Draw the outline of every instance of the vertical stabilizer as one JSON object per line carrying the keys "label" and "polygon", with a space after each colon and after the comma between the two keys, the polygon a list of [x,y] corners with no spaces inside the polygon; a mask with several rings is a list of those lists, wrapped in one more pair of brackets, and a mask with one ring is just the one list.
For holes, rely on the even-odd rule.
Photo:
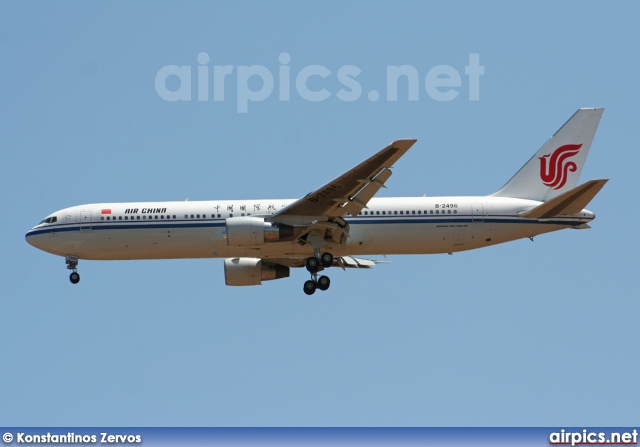
{"label": "vertical stabilizer", "polygon": [[529,199],[543,202],[554,198],[576,187],[604,108],[584,108],[578,110],[515,175],[505,186],[492,196]]}

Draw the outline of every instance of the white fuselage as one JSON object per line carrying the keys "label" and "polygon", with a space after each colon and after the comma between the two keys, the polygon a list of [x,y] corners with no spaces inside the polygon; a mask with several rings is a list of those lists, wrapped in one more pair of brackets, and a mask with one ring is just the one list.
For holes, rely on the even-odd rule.
{"label": "white fuselage", "polygon": [[[228,246],[226,238],[226,218],[245,216],[267,217],[288,205],[295,200],[238,200],[234,201],[209,201],[114,203],[88,204],[64,209],[50,215],[54,223],[43,222],[27,232],[26,239],[33,246],[57,255],[74,255],[86,260],[121,260],[144,259],[252,257],[264,259],[313,256],[313,247],[295,242],[269,242],[259,245],[236,247]],[[575,228],[592,221],[594,214],[586,210],[572,215],[549,219],[529,219],[518,217],[520,213],[530,210],[542,203],[537,201],[487,196],[470,197],[373,198],[358,216],[345,218],[349,225],[349,236],[345,245],[330,241],[326,248],[336,256],[388,254],[424,254],[447,253],[474,249],[567,228]]]}

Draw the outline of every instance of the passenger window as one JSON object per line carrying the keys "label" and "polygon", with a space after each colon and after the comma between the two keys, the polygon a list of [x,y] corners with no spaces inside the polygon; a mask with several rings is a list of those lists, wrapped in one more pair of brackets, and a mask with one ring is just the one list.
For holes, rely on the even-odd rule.
{"label": "passenger window", "polygon": [[403,213],[403,211],[400,211],[401,216]]}
{"label": "passenger window", "polygon": [[103,216],[102,215],[101,220],[105,220],[105,217]]}
{"label": "passenger window", "polygon": [[382,211],[382,215],[385,215],[385,211]]}
{"label": "passenger window", "polygon": [[394,211],[394,215],[397,215],[399,213],[396,211]]}

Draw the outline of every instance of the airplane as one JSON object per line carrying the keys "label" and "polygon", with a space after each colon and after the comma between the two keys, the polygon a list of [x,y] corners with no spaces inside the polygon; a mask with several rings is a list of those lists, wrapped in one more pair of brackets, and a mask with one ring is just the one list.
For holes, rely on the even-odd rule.
{"label": "airplane", "polygon": [[329,289],[330,278],[322,273],[331,267],[369,269],[382,262],[365,257],[379,255],[452,253],[485,247],[568,228],[585,229],[596,216],[585,208],[609,179],[598,179],[576,186],[604,108],[582,108],[574,114],[499,191],[486,196],[440,197],[401,197],[373,198],[392,176],[391,168],[417,140],[413,139],[397,140],[353,168],[299,199],[278,199],[108,203],[87,204],[63,209],[50,214],[26,234],[26,242],[42,250],[64,257],[73,285],[81,280],[77,268],[79,260],[113,260],[199,258],[224,258],[225,283],[230,286],[260,285],[264,281],[289,277],[291,268],[306,268],[310,275],[302,290],[308,295]]}

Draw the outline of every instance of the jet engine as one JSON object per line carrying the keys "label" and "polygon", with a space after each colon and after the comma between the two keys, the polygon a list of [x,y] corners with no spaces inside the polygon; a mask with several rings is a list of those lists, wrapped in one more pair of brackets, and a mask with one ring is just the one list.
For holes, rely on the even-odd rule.
{"label": "jet engine", "polygon": [[261,245],[268,242],[275,242],[279,241],[292,240],[293,236],[293,227],[286,225],[279,225],[269,222],[265,222],[264,218],[254,217],[233,217],[226,219],[226,237],[228,246],[240,246]]}
{"label": "jet engine", "polygon": [[224,260],[225,282],[227,286],[238,286],[261,285],[262,281],[274,280],[289,277],[290,273],[290,267],[268,262],[264,262],[258,258],[227,258]]}

